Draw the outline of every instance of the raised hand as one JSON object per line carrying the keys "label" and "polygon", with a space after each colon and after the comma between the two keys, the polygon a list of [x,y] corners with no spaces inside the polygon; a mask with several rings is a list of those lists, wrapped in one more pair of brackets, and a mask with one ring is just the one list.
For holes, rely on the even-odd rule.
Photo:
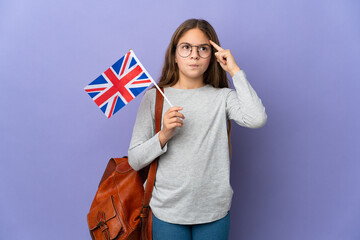
{"label": "raised hand", "polygon": [[216,54],[215,55],[217,59],[217,60],[222,68],[232,76],[237,72],[241,70],[240,69],[236,63],[229,49],[227,49],[225,50],[215,43],[213,41],[209,40],[210,44],[218,51],[214,53]]}

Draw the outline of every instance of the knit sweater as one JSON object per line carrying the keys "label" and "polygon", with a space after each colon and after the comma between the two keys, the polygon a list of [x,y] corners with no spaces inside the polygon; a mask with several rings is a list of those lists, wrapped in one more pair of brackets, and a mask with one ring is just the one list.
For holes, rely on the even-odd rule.
{"label": "knit sweater", "polygon": [[[267,117],[262,102],[246,78],[244,71],[240,70],[232,78],[236,90],[229,88],[214,88],[210,83],[195,89],[179,89],[171,87],[164,87],[164,94],[174,106],[179,106],[184,108],[180,111],[185,117],[182,128],[176,127],[172,138],[161,148],[159,133],[155,134],[155,111],[156,87],[146,91],[139,107],[128,152],[128,160],[132,168],[138,170],[150,164],[156,157],[160,156],[150,206],[155,216],[164,221],[177,224],[200,224],[215,221],[225,216],[230,209],[233,194],[233,190],[230,184],[230,165],[227,130],[227,119],[231,119],[241,126],[251,128],[260,128],[266,123]],[[161,125],[165,113],[171,106],[164,100]]]}

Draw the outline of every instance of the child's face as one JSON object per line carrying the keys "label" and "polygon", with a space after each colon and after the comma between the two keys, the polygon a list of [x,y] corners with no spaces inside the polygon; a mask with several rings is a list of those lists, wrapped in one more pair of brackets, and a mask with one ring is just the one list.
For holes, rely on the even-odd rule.
{"label": "child's face", "polygon": [[[185,78],[189,79],[198,80],[199,78],[203,79],[203,74],[207,69],[209,65],[211,59],[211,55],[205,59],[200,57],[196,47],[192,47],[191,54],[187,57],[181,57],[177,49],[175,56],[175,60],[178,66],[180,78]],[[195,28],[187,31],[179,40],[177,46],[183,43],[187,43],[193,46],[196,46],[205,44],[209,44],[209,38],[199,29]]]}

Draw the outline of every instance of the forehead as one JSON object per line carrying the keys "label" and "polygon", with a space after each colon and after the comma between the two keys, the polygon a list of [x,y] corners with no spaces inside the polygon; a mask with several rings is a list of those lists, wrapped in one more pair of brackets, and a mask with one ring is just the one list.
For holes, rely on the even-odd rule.
{"label": "forehead", "polygon": [[196,29],[191,29],[189,30],[180,38],[178,43],[186,42],[195,45],[203,44],[207,44],[209,43],[209,39],[204,32],[203,33],[200,29],[194,28]]}

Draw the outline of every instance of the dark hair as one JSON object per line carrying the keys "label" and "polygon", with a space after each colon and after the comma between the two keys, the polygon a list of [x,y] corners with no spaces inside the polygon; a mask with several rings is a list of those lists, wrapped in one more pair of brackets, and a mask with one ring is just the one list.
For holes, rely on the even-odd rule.
{"label": "dark hair", "polygon": [[[217,35],[213,27],[206,20],[200,19],[188,19],[179,26],[176,30],[173,35],[166,51],[164,64],[161,76],[157,86],[162,87],[166,87],[175,85],[179,79],[179,70],[175,60],[176,46],[180,38],[189,30],[196,28],[200,30],[211,40],[217,44],[220,45]],[[204,74],[204,83],[212,85],[216,88],[220,88],[229,87],[227,77],[225,72],[217,61],[215,56],[212,53],[210,63],[207,69]],[[155,86],[151,87],[154,88]]]}

